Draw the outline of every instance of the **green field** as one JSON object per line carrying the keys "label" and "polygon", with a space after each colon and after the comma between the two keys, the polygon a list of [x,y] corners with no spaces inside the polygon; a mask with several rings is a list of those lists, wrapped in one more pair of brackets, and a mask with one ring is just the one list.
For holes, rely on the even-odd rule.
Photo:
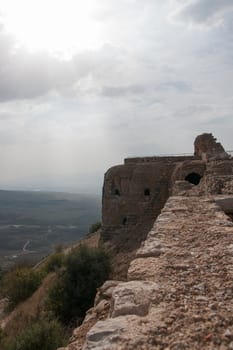
{"label": "green field", "polygon": [[4,263],[18,259],[37,259],[53,250],[55,246],[61,244],[66,245],[78,240],[87,233],[90,225],[95,222],[100,220],[101,213],[101,199],[99,195],[83,194],[76,194],[52,192],[38,192],[6,191],[0,190],[0,262]]}

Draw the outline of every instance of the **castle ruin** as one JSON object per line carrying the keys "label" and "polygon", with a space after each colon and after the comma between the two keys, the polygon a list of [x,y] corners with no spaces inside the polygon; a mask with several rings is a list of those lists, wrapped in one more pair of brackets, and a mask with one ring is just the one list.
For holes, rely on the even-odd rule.
{"label": "castle ruin", "polygon": [[221,144],[216,141],[212,134],[206,133],[196,137],[194,144],[194,156],[176,156],[131,158],[125,159],[124,164],[112,167],[105,174],[103,190],[102,221],[103,225],[102,232],[102,237],[103,241],[113,240],[115,244],[120,244],[127,247],[127,240],[132,247],[132,239],[137,246],[146,236],[170,195],[185,194],[191,195],[196,192],[200,195],[233,193],[233,160],[226,152]]}
{"label": "castle ruin", "polygon": [[[74,331],[72,342],[68,347],[59,350],[209,350],[229,350],[233,349],[233,225],[233,160],[220,143],[217,143],[212,134],[202,134],[196,138],[194,145],[194,157],[157,157],[126,159],[125,164],[111,168],[105,175],[103,194],[103,225],[102,240],[119,244],[123,241],[122,248],[129,242],[136,245],[144,239],[130,263],[127,274],[127,279],[123,281],[107,281],[100,287],[95,300],[95,305],[87,314],[82,326]],[[85,342],[81,344],[79,337],[85,328],[87,332]]]}

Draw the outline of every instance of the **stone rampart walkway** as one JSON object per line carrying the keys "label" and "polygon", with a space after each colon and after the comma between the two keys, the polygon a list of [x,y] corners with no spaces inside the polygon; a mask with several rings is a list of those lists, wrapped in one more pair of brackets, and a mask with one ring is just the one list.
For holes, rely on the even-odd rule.
{"label": "stone rampart walkway", "polygon": [[128,282],[120,282],[112,291],[110,314],[106,320],[97,322],[88,333],[83,350],[126,350],[145,349],[184,350],[188,349],[221,350],[233,349],[233,224],[212,199],[201,197],[170,197],[144,243],[138,251],[136,259],[132,261],[128,273]]}

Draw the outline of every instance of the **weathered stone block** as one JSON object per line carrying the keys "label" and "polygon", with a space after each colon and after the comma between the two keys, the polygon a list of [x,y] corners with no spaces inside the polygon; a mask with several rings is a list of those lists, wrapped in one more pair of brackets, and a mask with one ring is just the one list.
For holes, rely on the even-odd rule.
{"label": "weathered stone block", "polygon": [[150,305],[152,302],[156,300],[156,293],[159,289],[158,284],[153,282],[137,281],[131,281],[129,282],[121,283],[115,288],[113,292],[112,297],[111,317],[114,317],[126,315],[131,315],[133,314],[139,316],[144,316],[148,314]]}

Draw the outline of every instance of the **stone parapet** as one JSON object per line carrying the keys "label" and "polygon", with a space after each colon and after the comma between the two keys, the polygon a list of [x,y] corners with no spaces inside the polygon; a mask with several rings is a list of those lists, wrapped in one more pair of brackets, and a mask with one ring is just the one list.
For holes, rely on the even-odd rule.
{"label": "stone parapet", "polygon": [[145,241],[137,252],[137,257],[131,263],[128,273],[128,282],[121,282],[112,290],[109,313],[107,319],[96,323],[87,334],[86,342],[82,349],[87,350],[114,349],[118,350],[153,349],[231,349],[233,337],[233,299],[232,286],[233,270],[232,266],[233,258],[233,223],[215,202],[213,198],[205,197],[177,197],[169,198],[164,208],[154,224]]}
{"label": "stone parapet", "polygon": [[160,156],[142,157],[127,158],[124,160],[124,164],[147,163],[150,162],[180,162],[187,161],[196,160],[200,159],[200,157],[191,155],[182,155],[178,156],[174,155],[175,156]]}

